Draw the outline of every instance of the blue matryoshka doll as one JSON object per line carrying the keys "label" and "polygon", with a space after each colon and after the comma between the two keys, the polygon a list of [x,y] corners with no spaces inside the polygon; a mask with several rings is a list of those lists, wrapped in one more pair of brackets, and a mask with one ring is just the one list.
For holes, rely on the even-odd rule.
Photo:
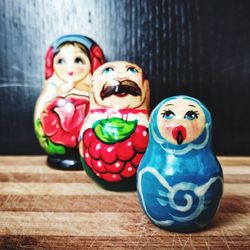
{"label": "blue matryoshka doll", "polygon": [[149,129],[149,142],[148,147],[138,169],[137,182],[137,190],[140,201],[144,211],[151,221],[158,226],[171,231],[184,232],[191,232],[200,230],[209,224],[217,211],[223,191],[223,175],[221,167],[211,148],[211,134],[212,122],[210,113],[207,109],[200,101],[188,96],[175,96],[163,100],[153,111],[150,118]]}

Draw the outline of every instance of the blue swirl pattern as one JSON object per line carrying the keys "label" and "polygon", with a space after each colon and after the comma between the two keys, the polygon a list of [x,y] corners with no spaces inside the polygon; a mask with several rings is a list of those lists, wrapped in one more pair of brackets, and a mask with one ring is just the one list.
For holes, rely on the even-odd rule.
{"label": "blue swirl pattern", "polygon": [[[195,184],[187,182],[180,182],[171,187],[168,183],[156,169],[152,167],[146,167],[138,173],[138,192],[143,209],[152,221],[157,225],[163,227],[181,225],[190,227],[192,223],[192,228],[201,228],[206,225],[206,218],[209,213],[209,218],[215,214],[220,199],[221,193],[216,193],[214,196],[211,191],[218,188],[222,190],[223,179],[219,176],[210,178],[207,182],[199,186]],[[156,188],[158,195],[154,196],[153,192],[149,192],[142,187],[151,183],[154,183],[154,188]],[[151,208],[157,208],[157,213]]]}
{"label": "blue swirl pattern", "polygon": [[[211,149],[211,115],[204,105],[197,100],[193,98],[185,96],[175,96],[177,97],[168,98],[161,102],[152,112],[149,125],[149,145],[138,169],[137,180],[137,191],[140,202],[145,213],[153,223],[162,228],[174,231],[183,232],[190,232],[199,230],[207,226],[215,215],[218,208],[223,191],[223,176],[221,167],[219,163]],[[192,142],[184,145],[175,145],[168,142],[160,135],[157,125],[157,114],[162,105],[168,101],[176,98],[183,98],[195,101],[204,111],[206,122],[204,130],[200,136]]]}

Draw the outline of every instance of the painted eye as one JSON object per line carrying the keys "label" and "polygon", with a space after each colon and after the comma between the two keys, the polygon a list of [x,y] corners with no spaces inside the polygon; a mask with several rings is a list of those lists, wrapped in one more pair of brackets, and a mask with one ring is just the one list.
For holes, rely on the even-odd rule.
{"label": "painted eye", "polygon": [[191,111],[187,111],[184,117],[184,119],[193,120],[198,118],[199,113],[196,111],[189,110]]}
{"label": "painted eye", "polygon": [[84,62],[80,57],[76,57],[74,61],[76,64],[84,64]]}
{"label": "painted eye", "polygon": [[64,59],[63,58],[59,58],[57,62],[57,64],[62,64],[62,65],[66,63]]}
{"label": "painted eye", "polygon": [[127,71],[134,74],[138,73],[138,70],[134,67],[129,67],[128,66]]}
{"label": "painted eye", "polygon": [[109,67],[105,68],[102,72],[104,74],[108,74],[113,72],[115,70],[111,67]]}
{"label": "painted eye", "polygon": [[173,112],[170,110],[164,110],[161,114],[163,118],[167,119],[171,119],[175,116],[174,112]]}

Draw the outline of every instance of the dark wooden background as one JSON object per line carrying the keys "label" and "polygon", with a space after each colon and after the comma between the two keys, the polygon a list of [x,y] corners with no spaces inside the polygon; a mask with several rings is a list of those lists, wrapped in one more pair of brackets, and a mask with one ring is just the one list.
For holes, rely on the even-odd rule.
{"label": "dark wooden background", "polygon": [[215,153],[222,155],[250,155],[249,143],[250,135],[250,107],[249,103],[250,89],[250,1],[246,0],[161,0],[64,0],[0,0],[0,154],[41,154],[42,152],[33,133],[33,111],[35,102],[40,92],[43,82],[44,66],[44,55],[47,48],[52,41],[59,36],[69,33],[81,33],[89,36],[98,42],[103,49],[108,60],[128,60],[139,64],[144,68],[151,83],[151,102],[153,107],[161,100],[166,97],[178,94],[187,94],[197,98],[204,102],[213,114],[214,122],[213,138]]}

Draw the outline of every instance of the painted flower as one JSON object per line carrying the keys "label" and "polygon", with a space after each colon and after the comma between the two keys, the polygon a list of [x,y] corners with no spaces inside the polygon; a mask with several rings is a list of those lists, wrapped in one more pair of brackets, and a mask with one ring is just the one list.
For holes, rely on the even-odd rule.
{"label": "painted flower", "polygon": [[[41,124],[41,129],[44,135],[43,138],[47,138],[50,140],[45,142],[52,142],[52,144],[57,144],[62,145],[69,148],[73,148],[77,146],[78,137],[80,132],[81,127],[88,112],[89,108],[89,99],[86,97],[74,95],[70,95],[65,97],[57,97],[47,104],[42,114],[41,113],[41,118],[36,122]],[[47,151],[49,150],[45,149]]]}

